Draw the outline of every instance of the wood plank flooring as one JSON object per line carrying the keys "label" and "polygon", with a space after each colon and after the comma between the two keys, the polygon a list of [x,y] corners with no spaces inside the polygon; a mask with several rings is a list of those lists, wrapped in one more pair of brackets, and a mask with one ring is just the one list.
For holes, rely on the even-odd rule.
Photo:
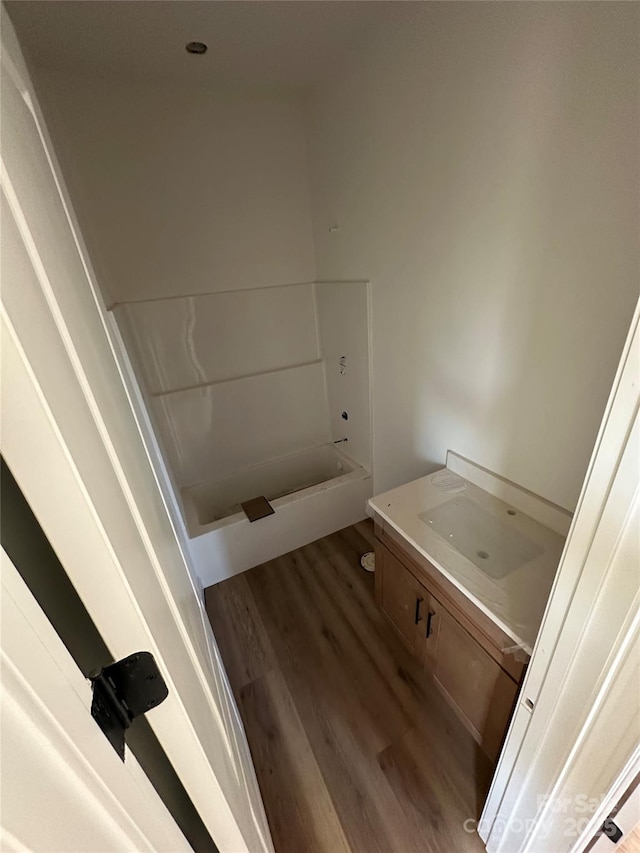
{"label": "wood plank flooring", "polygon": [[491,765],[423,672],[408,654],[374,603],[372,575],[360,569],[360,555],[373,547],[373,526],[367,520],[207,589],[206,606],[243,719],[277,853],[464,853],[485,850],[477,834],[465,830],[464,821],[479,817],[492,772]]}

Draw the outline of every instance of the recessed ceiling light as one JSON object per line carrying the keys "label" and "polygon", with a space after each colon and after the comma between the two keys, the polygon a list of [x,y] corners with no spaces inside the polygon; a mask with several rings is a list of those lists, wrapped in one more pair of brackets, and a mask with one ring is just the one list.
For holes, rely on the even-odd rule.
{"label": "recessed ceiling light", "polygon": [[186,52],[193,54],[204,54],[208,49],[206,44],[201,42],[194,41],[186,44]]}

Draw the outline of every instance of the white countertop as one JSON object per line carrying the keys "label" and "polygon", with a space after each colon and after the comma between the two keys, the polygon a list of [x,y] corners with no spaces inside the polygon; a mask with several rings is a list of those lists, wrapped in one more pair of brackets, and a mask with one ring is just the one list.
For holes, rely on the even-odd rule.
{"label": "white countertop", "polygon": [[[368,503],[376,518],[393,528],[498,625],[514,641],[513,645],[531,654],[564,545],[565,537],[521,511],[516,500],[506,503],[446,467],[433,474],[371,498]],[[522,490],[528,508],[536,509],[536,500],[545,510],[546,502]],[[498,576],[494,577],[481,569],[481,564]],[[513,498],[517,488],[510,483]]]}

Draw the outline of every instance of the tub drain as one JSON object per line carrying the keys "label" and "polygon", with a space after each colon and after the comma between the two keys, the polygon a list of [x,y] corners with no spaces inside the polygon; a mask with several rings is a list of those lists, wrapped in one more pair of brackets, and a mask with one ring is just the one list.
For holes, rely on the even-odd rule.
{"label": "tub drain", "polygon": [[361,557],[360,562],[362,568],[369,572],[375,572],[375,556],[374,552],[367,552]]}

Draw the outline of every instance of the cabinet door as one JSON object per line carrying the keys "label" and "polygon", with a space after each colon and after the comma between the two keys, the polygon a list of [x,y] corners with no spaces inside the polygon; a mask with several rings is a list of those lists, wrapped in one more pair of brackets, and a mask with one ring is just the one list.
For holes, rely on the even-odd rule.
{"label": "cabinet door", "polygon": [[425,660],[435,679],[451,703],[466,723],[488,756],[494,760],[497,756],[516,697],[518,686],[499,665],[436,600],[432,598],[431,636],[427,639]]}
{"label": "cabinet door", "polygon": [[413,654],[422,659],[424,648],[424,637],[425,615],[428,604],[428,595],[426,591],[406,568],[385,547],[378,547],[376,551],[377,596],[379,606],[393,624],[402,639]]}

